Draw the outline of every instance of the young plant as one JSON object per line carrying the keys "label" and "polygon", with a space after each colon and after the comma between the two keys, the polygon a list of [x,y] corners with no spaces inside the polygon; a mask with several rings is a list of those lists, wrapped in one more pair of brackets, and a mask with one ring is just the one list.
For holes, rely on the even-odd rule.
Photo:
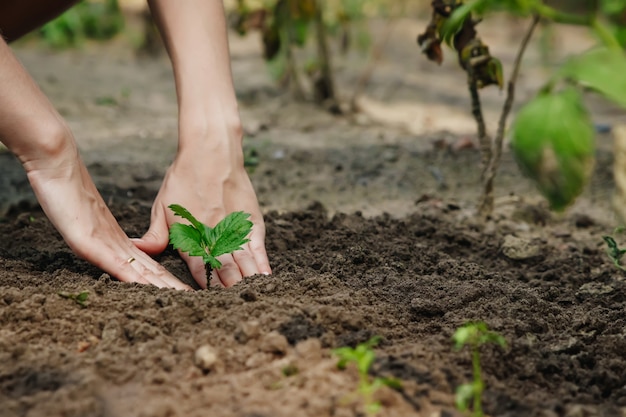
{"label": "young plant", "polygon": [[469,322],[457,329],[452,337],[455,350],[460,350],[467,344],[471,350],[472,362],[473,380],[471,383],[463,384],[457,387],[455,399],[457,408],[461,411],[465,411],[469,409],[470,404],[472,403],[473,417],[480,417],[484,416],[482,409],[482,395],[485,388],[485,384],[482,374],[480,359],[480,347],[488,343],[493,343],[506,348],[506,342],[504,338],[494,331],[490,331],[484,322],[479,321],[477,322]]}
{"label": "young plant", "polygon": [[347,347],[338,348],[332,351],[339,359],[337,367],[343,371],[350,363],[355,365],[359,375],[359,383],[357,392],[363,400],[365,410],[368,415],[375,415],[380,411],[382,404],[378,401],[374,400],[374,393],[383,386],[387,386],[397,389],[401,388],[400,382],[396,379],[376,377],[372,378],[369,374],[370,368],[376,357],[373,347],[377,345],[380,341],[380,337],[376,336],[367,341],[359,344],[355,348]]}
{"label": "young plant", "polygon": [[79,293],[76,293],[59,292],[58,295],[64,298],[72,300],[78,304],[81,308],[83,308],[87,307],[87,300],[89,295],[89,291],[83,291]]}
{"label": "young plant", "polygon": [[[608,247],[607,249],[607,253],[609,257],[613,262],[616,267],[621,270],[626,272],[626,268],[621,264],[621,260],[626,253],[626,249],[620,248],[615,240],[612,236],[608,235],[603,237],[603,239],[606,243]],[[623,228],[619,228],[614,232],[618,233],[623,231]]]}
{"label": "young plant", "polygon": [[228,254],[241,249],[243,245],[250,240],[246,238],[250,234],[253,224],[248,220],[250,214],[242,212],[234,212],[228,215],[213,228],[206,225],[197,220],[188,210],[178,204],[173,204],[168,207],[177,215],[187,220],[190,224],[173,223],[170,227],[169,233],[170,241],[174,248],[187,253],[191,256],[201,256],[205,264],[207,280],[211,280],[211,273],[214,268],[218,269],[222,266],[217,257],[224,254]]}
{"label": "young plant", "polygon": [[[591,89],[626,109],[626,56],[622,48],[626,38],[618,20],[626,11],[626,0],[600,0],[583,14],[573,14],[548,5],[542,0],[436,0],[432,3],[433,17],[425,32],[418,37],[418,44],[429,59],[441,64],[443,57],[441,46],[443,40],[456,50],[460,64],[467,73],[473,114],[477,124],[483,165],[482,172],[483,188],[479,206],[479,213],[486,217],[492,213],[494,180],[500,162],[507,121],[514,99],[516,83],[523,55],[537,25],[541,22],[550,22],[586,26],[594,33],[599,41],[598,47],[570,59],[554,74],[538,95],[521,110],[512,129],[512,148],[520,167],[536,184],[549,201],[553,209],[562,210],[580,194],[592,172],[594,153],[594,127],[582,101],[582,89]],[[494,139],[488,134],[481,107],[479,89],[489,85],[505,86],[500,61],[490,55],[488,46],[478,37],[476,27],[484,14],[500,10],[531,19],[529,27],[520,44],[507,86],[505,99]]]}

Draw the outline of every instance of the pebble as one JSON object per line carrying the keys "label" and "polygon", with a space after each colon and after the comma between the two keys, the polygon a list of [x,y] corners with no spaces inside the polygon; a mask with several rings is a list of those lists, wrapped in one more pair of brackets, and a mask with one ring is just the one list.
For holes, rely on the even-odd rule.
{"label": "pebble", "polygon": [[527,239],[519,238],[512,235],[506,235],[501,248],[503,254],[510,259],[517,260],[526,260],[538,256],[541,250],[540,246]]}
{"label": "pebble", "polygon": [[271,332],[266,334],[262,339],[260,343],[260,350],[267,353],[273,353],[284,354],[287,352],[289,345],[286,337],[276,331]]}
{"label": "pebble", "polygon": [[209,345],[202,345],[195,351],[194,358],[194,362],[197,367],[206,372],[210,371],[214,368],[216,364],[218,359],[218,355],[216,349]]}

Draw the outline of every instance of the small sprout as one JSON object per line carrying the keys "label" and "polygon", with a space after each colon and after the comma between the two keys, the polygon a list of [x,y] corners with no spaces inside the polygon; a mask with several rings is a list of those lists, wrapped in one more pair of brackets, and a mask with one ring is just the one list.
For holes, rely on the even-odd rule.
{"label": "small sprout", "polygon": [[88,307],[87,306],[87,300],[89,295],[89,291],[84,291],[79,293],[75,293],[59,292],[58,295],[64,298],[72,300],[78,304],[82,308]]}
{"label": "small sprout", "polygon": [[494,331],[490,331],[485,322],[480,321],[476,322],[470,322],[458,328],[452,337],[455,350],[461,350],[466,344],[470,347],[472,358],[473,382],[460,385],[456,391],[455,400],[457,408],[461,411],[465,411],[469,409],[470,403],[472,403],[473,417],[480,417],[484,416],[482,409],[482,395],[485,388],[485,383],[482,377],[479,348],[483,345],[489,343],[497,344],[502,347],[506,347],[506,340],[501,335]]}
{"label": "small sprout", "polygon": [[364,404],[365,412],[370,415],[375,415],[380,411],[382,404],[374,399],[373,397],[377,390],[383,386],[387,386],[394,389],[401,389],[401,382],[392,378],[370,377],[369,371],[376,357],[373,348],[381,341],[380,337],[376,336],[365,342],[358,344],[355,348],[345,347],[334,349],[333,352],[339,359],[337,366],[340,370],[346,369],[349,364],[354,364],[358,370],[359,378],[359,384],[357,392],[363,400]]}
{"label": "small sprout", "polygon": [[231,253],[237,250],[241,250],[243,245],[250,240],[246,238],[250,234],[253,224],[248,220],[250,214],[242,212],[235,212],[228,215],[213,228],[206,225],[197,220],[188,210],[176,203],[168,206],[176,215],[188,220],[190,224],[175,223],[171,225],[169,233],[170,241],[174,248],[182,252],[186,252],[191,256],[201,256],[205,264],[207,279],[210,280],[212,268],[219,269],[222,265],[217,256]]}
{"label": "small sprout", "polygon": [[282,374],[286,377],[290,377],[298,374],[299,370],[296,365],[292,364],[291,364],[284,366],[281,370]]}
{"label": "small sprout", "polygon": [[[620,248],[615,240],[612,236],[606,235],[608,236],[603,236],[603,239],[606,243],[608,247],[607,249],[607,253],[609,257],[617,268],[623,271],[626,271],[626,267],[622,266],[621,260],[626,252],[626,249]],[[617,233],[624,231],[622,228],[618,228],[614,231]]]}

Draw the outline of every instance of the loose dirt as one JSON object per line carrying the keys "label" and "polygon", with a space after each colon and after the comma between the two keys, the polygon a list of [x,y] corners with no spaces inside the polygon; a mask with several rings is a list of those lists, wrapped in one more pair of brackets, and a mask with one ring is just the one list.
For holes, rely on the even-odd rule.
{"label": "loose dirt", "polygon": [[[267,220],[267,248],[275,274],[250,278],[232,288],[181,292],[120,283],[74,256],[35,204],[20,166],[9,154],[0,154],[0,209],[4,219],[0,226],[0,416],[223,416],[227,417],[364,416],[355,370],[338,371],[331,348],[356,345],[378,334],[382,339],[371,374],[401,379],[402,390],[382,389],[376,394],[383,406],[380,416],[455,416],[454,389],[471,378],[470,352],[452,350],[451,333],[468,320],[483,320],[507,339],[507,349],[489,346],[482,349],[486,412],[493,416],[625,416],[626,410],[626,286],[624,275],[608,260],[602,238],[618,224],[609,207],[613,184],[610,134],[599,134],[596,174],[583,197],[564,214],[552,214],[506,153],[500,174],[495,214],[484,225],[475,219],[480,157],[475,147],[456,149],[458,141],[475,141],[472,132],[426,131],[417,134],[407,125],[374,123],[370,117],[338,118],[282,97],[264,73],[256,39],[233,39],[233,67],[247,135],[245,148],[259,157],[251,175]],[[176,109],[170,69],[166,60],[137,60],[115,44],[92,51],[54,53],[23,44],[17,53],[72,126],[89,169],[126,233],[139,237],[149,226],[150,205],[176,146]],[[397,38],[370,89],[372,98],[382,100],[392,86],[399,95],[388,98],[391,107],[412,95],[424,108],[433,102],[420,97],[422,85],[465,85],[455,67],[433,68],[421,63],[422,57],[406,62],[406,34],[421,28],[404,22],[396,32]],[[193,285],[185,265],[174,251],[168,250],[156,259],[176,275]],[[467,105],[463,87],[448,94],[428,96],[455,111]],[[593,110],[597,121],[610,124],[624,115],[600,103]],[[85,308],[58,294],[90,292]],[[350,82],[347,62],[339,74]]]}

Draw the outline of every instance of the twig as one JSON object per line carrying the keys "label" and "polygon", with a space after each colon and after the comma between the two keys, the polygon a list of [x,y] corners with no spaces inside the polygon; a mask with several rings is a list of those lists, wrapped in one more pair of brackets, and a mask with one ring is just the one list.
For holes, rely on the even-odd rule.
{"label": "twig", "polygon": [[495,176],[501,160],[506,124],[507,119],[511,111],[515,96],[515,86],[519,73],[523,56],[535,29],[540,21],[540,16],[535,14],[519,48],[514,64],[511,76],[507,85],[507,96],[505,100],[499,122],[489,164],[484,181],[484,188],[479,211],[484,217],[492,212],[494,199],[493,192]]}
{"label": "twig", "polygon": [[482,170],[481,179],[484,179],[488,169],[490,162],[492,159],[492,142],[487,132],[481,105],[478,89],[476,77],[475,78],[471,65],[467,67],[469,89],[471,100],[472,112],[477,124],[477,130],[482,159]]}
{"label": "twig", "polygon": [[283,34],[283,40],[285,44],[285,56],[287,69],[286,70],[287,74],[286,74],[288,85],[288,87],[293,98],[298,101],[303,101],[305,97],[304,91],[301,85],[295,56],[293,52],[294,34],[294,26],[291,13],[293,0],[287,0],[285,9],[283,11],[286,24],[284,28],[282,28]]}
{"label": "twig", "polygon": [[323,83],[323,90],[325,97],[321,97],[325,102],[324,104],[333,111],[340,112],[334,79],[333,77],[331,59],[328,47],[328,43],[326,33],[326,28],[323,19],[323,15],[322,11],[324,6],[324,0],[315,0],[315,23],[317,38],[317,45],[321,77],[320,82]]}

